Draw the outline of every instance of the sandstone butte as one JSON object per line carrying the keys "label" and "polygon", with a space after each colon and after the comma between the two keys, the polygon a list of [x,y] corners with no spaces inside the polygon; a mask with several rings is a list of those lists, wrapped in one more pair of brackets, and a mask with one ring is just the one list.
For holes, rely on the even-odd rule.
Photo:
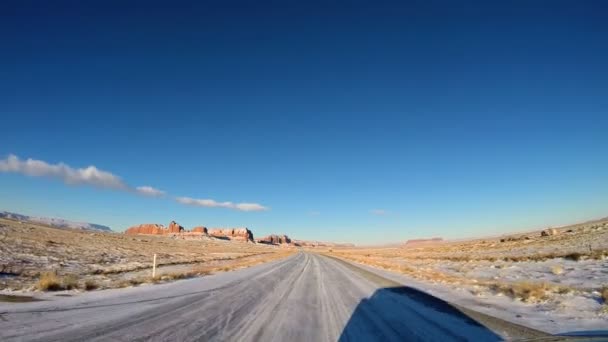
{"label": "sandstone butte", "polygon": [[249,241],[253,242],[254,240],[253,233],[247,228],[215,228],[208,230],[208,234],[213,237],[239,241]]}
{"label": "sandstone butte", "polygon": [[164,235],[168,234],[168,229],[162,225],[156,224],[143,224],[131,227],[126,230],[124,234],[131,235],[143,234],[158,235]]}
{"label": "sandstone butte", "polygon": [[124,234],[131,235],[146,234],[151,235],[194,236],[198,235],[203,236],[210,236],[227,240],[244,241],[249,241],[253,242],[253,234],[248,228],[237,228],[209,229],[203,226],[197,226],[190,231],[183,229],[185,228],[174,221],[171,221],[168,227],[158,224],[143,224],[131,227],[126,230]]}
{"label": "sandstone butte", "polygon": [[142,224],[128,228],[124,233],[128,235],[137,235],[141,234],[154,235],[163,235],[172,236],[176,238],[187,238],[210,237],[226,240],[248,242],[254,242],[272,245],[288,247],[335,247],[339,246],[346,247],[351,247],[355,245],[351,244],[300,240],[295,240],[284,234],[282,235],[274,234],[254,240],[253,232],[247,228],[217,228],[209,229],[203,226],[198,226],[189,231],[174,221],[171,221],[167,227],[159,224]]}
{"label": "sandstone butte", "polygon": [[208,234],[208,229],[206,227],[202,226],[198,226],[192,229],[193,234],[194,233],[197,233]]}
{"label": "sandstone butte", "polygon": [[171,233],[181,233],[183,230],[184,232],[184,227],[181,226],[174,221],[171,221],[168,228],[170,234]]}
{"label": "sandstone butte", "polygon": [[290,238],[286,235],[277,235],[273,234],[262,238],[256,239],[256,242],[260,243],[277,245],[278,244],[289,244],[292,242]]}

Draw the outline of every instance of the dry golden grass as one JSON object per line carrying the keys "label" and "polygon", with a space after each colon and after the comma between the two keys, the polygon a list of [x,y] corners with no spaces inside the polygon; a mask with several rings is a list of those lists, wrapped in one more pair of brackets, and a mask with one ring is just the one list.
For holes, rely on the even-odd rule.
{"label": "dry golden grass", "polygon": [[366,248],[334,248],[332,252],[352,254],[369,258],[378,257],[385,259],[426,260],[461,262],[485,261],[492,262],[500,261],[507,262],[545,261],[558,258],[575,261],[586,260],[602,260],[608,258],[608,221],[601,221],[574,225],[558,229],[559,233],[555,236],[541,237],[539,232],[534,232],[523,234],[516,234],[509,237],[500,237],[448,242],[433,245]]}
{"label": "dry golden grass", "polygon": [[521,300],[525,302],[533,302],[545,300],[549,298],[549,292],[553,291],[554,287],[549,284],[542,282],[533,282],[523,281],[514,283],[506,284],[497,283],[490,285],[490,289],[497,293],[503,294],[513,298]]}
{"label": "dry golden grass", "polygon": [[189,271],[185,272],[177,272],[165,274],[162,275],[155,278],[159,281],[171,281],[175,280],[193,278],[193,277],[202,276],[210,274],[210,272],[198,271]]}
{"label": "dry golden grass", "polygon": [[600,295],[604,303],[604,304],[608,304],[608,286],[604,286],[600,291]]}
{"label": "dry golden grass", "polygon": [[86,291],[90,291],[95,290],[99,288],[99,286],[94,280],[90,279],[87,279],[84,284],[84,288]]}
{"label": "dry golden grass", "polygon": [[137,286],[144,283],[148,283],[153,281],[154,280],[150,277],[133,277],[135,278],[131,278],[119,281],[116,285],[116,287],[122,288],[126,287]]}
{"label": "dry golden grass", "polygon": [[[502,275],[509,274],[509,266],[520,262],[550,262],[549,268],[553,276],[565,274],[565,268],[561,263],[570,263],[585,260],[604,260],[608,255],[608,221],[602,221],[570,226],[559,229],[559,234],[547,237],[541,237],[539,232],[520,234],[511,238],[505,237],[464,241],[446,242],[439,244],[409,247],[400,246],[369,248],[333,248],[325,251],[328,255],[403,274],[424,281],[449,285],[464,286],[474,289],[473,293],[481,294],[488,289],[525,302],[536,302],[546,300],[556,294],[563,294],[571,292],[588,292],[590,289],[564,286],[557,280],[553,283],[519,282],[511,283]],[[485,269],[492,270],[489,276],[470,276],[470,271],[476,272]],[[519,267],[526,267],[525,263]]]}
{"label": "dry golden grass", "polygon": [[[326,254],[333,256],[363,264],[384,269],[390,271],[407,275],[420,280],[446,284],[469,285],[473,287],[472,294],[478,294],[482,293],[482,288],[489,288],[493,293],[502,294],[515,299],[530,303],[547,300],[553,293],[564,294],[577,290],[567,286],[543,282],[532,282],[528,281],[514,282],[506,282],[498,280],[486,279],[472,279],[465,274],[457,275],[444,273],[429,267],[410,267],[397,263],[401,260],[397,258],[367,257],[370,254],[356,255],[343,252],[339,253],[334,252]],[[558,265],[552,268],[552,272],[560,275],[564,268]],[[608,297],[608,286],[603,289],[602,295]]]}
{"label": "dry golden grass", "polygon": [[476,288],[473,292],[480,293],[482,292],[479,287],[491,289],[494,293],[502,294],[521,301],[530,303],[547,300],[552,293],[558,293],[563,294],[573,291],[570,287],[552,284],[544,282],[532,282],[526,281],[511,283],[485,279],[472,279],[463,275],[459,276],[448,274],[429,268],[415,268],[397,264],[398,260],[390,260],[374,257],[359,256],[345,253],[334,253],[327,254],[359,263],[384,269],[390,271],[407,275],[420,280],[446,284],[472,285]]}
{"label": "dry golden grass", "polygon": [[44,291],[56,291],[78,289],[78,280],[77,276],[71,274],[60,277],[54,272],[45,272],[40,275],[37,285],[37,289]]}
{"label": "dry golden grass", "polygon": [[[436,270],[431,267],[409,267],[398,263],[403,260],[397,258],[367,257],[370,254],[359,255],[348,253],[338,253],[334,252],[327,255],[333,256],[398,273],[404,274],[420,280],[438,283],[454,285],[469,285],[475,288],[474,293],[482,293],[480,288],[487,288],[496,293],[502,294],[529,303],[547,300],[553,293],[565,294],[576,290],[570,287],[544,282],[534,282],[524,281],[511,283],[498,280],[486,279],[473,279],[463,274],[457,275],[449,274]],[[564,272],[560,265],[551,270],[554,272]]]}
{"label": "dry golden grass", "polygon": [[37,288],[43,291],[59,291],[63,289],[61,282],[58,276],[53,272],[44,272],[40,277],[38,281]]}
{"label": "dry golden grass", "polygon": [[243,258],[231,259],[237,261],[225,266],[212,266],[202,265],[194,266],[191,270],[179,272],[173,272],[157,275],[156,277],[146,276],[135,277],[123,280],[117,283],[117,287],[124,287],[137,286],[143,284],[153,284],[177,280],[186,279],[208,275],[213,273],[230,271],[249,267],[263,263],[285,258],[297,252],[295,249],[287,249],[271,254],[266,254],[249,258]]}
{"label": "dry golden grass", "polygon": [[390,271],[408,275],[419,279],[444,283],[456,283],[465,281],[466,279],[450,275],[440,272],[428,269],[422,269],[409,267],[398,262],[398,260],[387,260],[380,257],[374,257],[360,256],[347,253],[341,253],[333,252],[326,255],[335,256],[352,261],[363,264],[384,269]]}
{"label": "dry golden grass", "polygon": [[[122,282],[124,287],[124,279],[139,272],[151,270],[153,255],[157,253],[157,268],[202,264],[227,267],[231,264],[252,258],[271,256],[282,251],[281,249],[266,245],[208,239],[176,239],[160,236],[129,236],[122,234],[60,229],[37,224],[25,223],[0,218],[0,271],[15,276],[0,278],[0,289],[49,288],[68,288],[86,287],[85,281],[91,278],[107,287],[114,287],[116,283]],[[78,275],[78,279],[63,284],[60,278],[56,285],[49,281],[49,285],[39,284],[39,275],[50,270],[61,274],[68,264],[71,273]]]}
{"label": "dry golden grass", "polygon": [[64,289],[67,290],[77,289],[79,287],[78,284],[78,279],[75,275],[69,274],[71,275],[67,275],[62,278],[62,284]]}

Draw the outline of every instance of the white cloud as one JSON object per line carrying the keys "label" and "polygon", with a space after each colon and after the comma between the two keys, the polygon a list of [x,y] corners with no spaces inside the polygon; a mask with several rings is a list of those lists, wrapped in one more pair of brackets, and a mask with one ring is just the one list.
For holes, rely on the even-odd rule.
{"label": "white cloud", "polygon": [[182,204],[189,205],[205,207],[218,207],[231,208],[235,205],[231,202],[218,202],[214,200],[210,199],[197,199],[186,197],[176,197],[176,201]]}
{"label": "white cloud", "polygon": [[235,208],[242,211],[264,211],[268,210],[268,208],[256,203],[239,203],[235,205]]}
{"label": "white cloud", "polygon": [[166,193],[164,191],[154,188],[150,186],[140,186],[135,189],[138,193],[145,196],[156,197],[162,196]]}
{"label": "white cloud", "polygon": [[[92,165],[84,168],[73,168],[68,165],[63,163],[51,164],[44,161],[32,159],[23,160],[16,156],[11,154],[6,159],[0,159],[0,172],[11,173],[17,173],[32,177],[46,177],[60,180],[69,185],[86,185],[125,191],[136,193],[144,196],[157,197],[164,196],[166,192],[151,186],[147,186],[131,187],[118,176],[106,171],[101,170]],[[210,199],[197,199],[186,197],[179,197],[174,199],[180,203],[193,206],[226,208],[243,211],[263,211],[270,209],[258,203],[244,203],[220,202]]]}
{"label": "white cloud", "polygon": [[179,203],[183,204],[188,205],[213,208],[217,207],[233,209],[243,211],[264,211],[269,209],[261,204],[253,203],[243,203],[223,202],[218,202],[212,199],[198,199],[186,197],[178,197],[174,199]]}
{"label": "white cloud", "polygon": [[44,161],[31,159],[21,160],[16,156],[11,154],[6,159],[0,160],[0,172],[7,172],[18,173],[33,177],[46,177],[60,179],[65,183],[71,185],[88,185],[105,188],[120,189],[128,189],[128,186],[117,176],[109,172],[97,169],[95,166],[91,166],[75,169],[63,163],[54,164],[50,164]]}
{"label": "white cloud", "polygon": [[386,210],[382,209],[374,209],[369,212],[375,215],[385,215],[389,213]]}

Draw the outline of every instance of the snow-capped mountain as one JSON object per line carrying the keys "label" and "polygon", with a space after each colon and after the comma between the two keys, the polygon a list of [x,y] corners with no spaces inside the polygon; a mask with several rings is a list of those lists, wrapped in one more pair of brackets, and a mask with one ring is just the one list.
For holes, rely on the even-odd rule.
{"label": "snow-capped mountain", "polygon": [[103,225],[96,224],[84,222],[79,222],[71,221],[63,219],[56,218],[42,217],[30,216],[4,211],[0,213],[0,218],[7,218],[22,221],[35,223],[39,223],[49,225],[54,227],[63,228],[75,229],[88,230],[99,231],[112,232],[111,228]]}

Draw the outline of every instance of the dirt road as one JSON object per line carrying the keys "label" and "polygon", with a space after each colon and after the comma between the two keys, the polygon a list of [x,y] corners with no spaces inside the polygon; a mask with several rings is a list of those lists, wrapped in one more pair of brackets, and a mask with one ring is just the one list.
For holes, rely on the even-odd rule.
{"label": "dirt road", "polygon": [[419,291],[393,282],[343,261],[311,253],[299,253],[286,259],[242,270],[160,285],[85,293],[70,297],[54,297],[50,300],[28,303],[0,303],[0,341],[107,341],[291,341],[347,341],[460,340],[493,341],[508,338],[539,337],[543,333],[489,317],[479,316]]}

